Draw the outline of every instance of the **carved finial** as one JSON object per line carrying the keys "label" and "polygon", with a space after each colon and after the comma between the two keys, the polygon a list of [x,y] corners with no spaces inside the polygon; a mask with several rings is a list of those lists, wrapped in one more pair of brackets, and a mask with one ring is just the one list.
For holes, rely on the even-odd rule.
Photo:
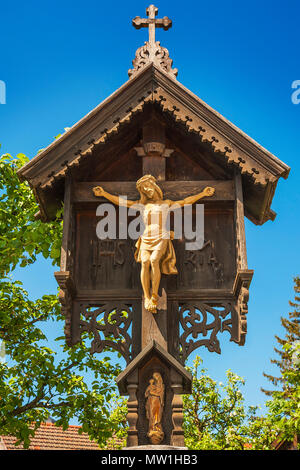
{"label": "carved finial", "polygon": [[172,59],[170,59],[168,50],[160,46],[160,42],[155,40],[155,29],[158,27],[167,30],[172,26],[172,21],[168,17],[156,18],[158,10],[154,5],[150,5],[146,10],[148,18],[140,18],[139,16],[135,17],[132,21],[133,26],[137,29],[144,27],[148,27],[149,31],[149,41],[145,42],[145,45],[139,48],[136,52],[136,56],[133,62],[134,68],[128,71],[129,77],[132,78],[146,65],[151,62],[161,68],[167,73],[175,79],[178,73],[177,69],[172,69]]}

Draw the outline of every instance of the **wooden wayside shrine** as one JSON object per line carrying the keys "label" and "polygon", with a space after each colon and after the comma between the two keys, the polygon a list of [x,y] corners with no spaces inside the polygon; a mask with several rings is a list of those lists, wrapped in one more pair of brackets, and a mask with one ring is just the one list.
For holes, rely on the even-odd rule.
{"label": "wooden wayside shrine", "polygon": [[[215,111],[180,83],[168,52],[155,38],[155,27],[167,29],[173,24],[169,18],[156,19],[157,9],[151,4],[144,19],[137,17],[132,21],[135,28],[149,27],[149,40],[137,52],[127,82],[18,171],[19,177],[29,182],[40,208],[37,216],[46,222],[54,218],[58,209],[64,204],[63,234],[60,271],[54,273],[60,288],[60,299],[65,317],[65,337],[70,347],[80,341],[82,332],[87,331],[92,336],[91,353],[100,353],[108,347],[116,350],[124,357],[127,366],[117,380],[120,393],[128,396],[128,447],[150,445],[184,447],[182,424],[182,394],[191,393],[192,378],[184,366],[191,352],[202,346],[215,353],[221,353],[220,338],[222,334],[241,347],[246,342],[249,290],[253,272],[247,264],[244,216],[258,226],[276,218],[271,206],[278,179],[288,177],[289,167]],[[215,192],[198,203],[204,204],[204,243],[197,249],[187,251],[185,235],[172,241],[175,251],[178,274],[162,274],[156,314],[145,307],[140,277],[141,265],[134,258],[136,240],[128,237],[127,228],[119,223],[121,210],[129,222],[133,220],[126,207],[113,206],[116,214],[116,237],[100,239],[97,235],[97,225],[108,213],[96,209],[103,204],[108,204],[107,198],[95,196],[92,188],[101,187],[106,194],[126,196],[130,200],[140,200],[136,182],[144,175],[152,175],[167,201],[184,200],[210,186]],[[192,204],[193,224],[196,223],[196,204]]]}

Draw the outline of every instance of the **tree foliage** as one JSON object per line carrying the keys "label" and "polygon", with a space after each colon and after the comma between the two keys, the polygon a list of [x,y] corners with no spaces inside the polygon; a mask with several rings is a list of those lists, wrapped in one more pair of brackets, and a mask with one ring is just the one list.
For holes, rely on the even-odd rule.
{"label": "tree foliage", "polygon": [[62,210],[58,212],[56,220],[46,224],[41,221],[36,219],[35,215],[38,211],[38,207],[27,182],[20,182],[16,172],[23,165],[28,162],[28,158],[22,154],[18,154],[15,159],[10,154],[5,154],[0,157],[0,247],[1,253],[0,266],[1,278],[8,275],[18,265],[25,267],[36,261],[38,255],[41,254],[46,258],[51,258],[54,265],[59,263],[62,232]]}
{"label": "tree foliage", "polygon": [[252,449],[261,450],[274,449],[274,443],[276,439],[293,441],[295,436],[300,436],[300,329],[299,322],[300,306],[300,278],[295,278],[295,300],[289,303],[294,310],[288,314],[288,318],[281,317],[281,323],[286,330],[285,338],[275,337],[281,348],[274,348],[280,359],[270,361],[279,367],[280,375],[276,377],[264,374],[275,386],[282,385],[277,390],[269,391],[264,391],[271,399],[266,402],[266,412],[263,416],[258,413],[258,407],[245,408],[244,398],[241,392],[244,381],[231,371],[227,371],[227,385],[219,384],[208,376],[206,370],[202,368],[200,358],[195,361],[193,369],[193,395],[184,398],[185,414],[184,425],[187,445],[192,449]]}
{"label": "tree foliage", "polygon": [[[286,333],[284,338],[280,338],[279,336],[275,336],[280,348],[275,347],[274,350],[279,357],[278,359],[272,359],[271,363],[276,365],[279,369],[280,375],[276,377],[266,373],[262,374],[276,387],[280,386],[284,392],[285,396],[288,397],[290,388],[293,387],[290,382],[289,377],[290,377],[289,372],[293,373],[294,367],[293,353],[290,352],[297,349],[297,345],[300,341],[300,278],[295,278],[294,283],[295,281],[294,289],[296,294],[295,296],[295,300],[289,302],[290,306],[295,310],[289,312],[288,317],[281,317],[281,324],[285,329]],[[268,396],[275,396],[277,392],[273,390],[269,390],[261,389]]]}
{"label": "tree foliage", "polygon": [[[0,434],[13,434],[26,449],[35,430],[50,416],[55,419],[56,424],[66,429],[70,420],[76,418],[82,426],[81,432],[85,431],[103,447],[114,432],[118,438],[125,439],[127,427],[126,420],[126,405],[123,399],[117,398],[114,379],[121,369],[116,365],[112,365],[108,357],[98,359],[89,353],[89,336],[85,332],[82,342],[73,348],[67,347],[63,337],[56,338],[60,353],[49,348],[45,331],[45,324],[53,321],[60,330],[63,320],[57,295],[46,295],[36,300],[30,299],[21,282],[12,280],[11,274],[17,266],[26,267],[35,262],[39,255],[51,259],[54,265],[59,263],[62,228],[62,207],[55,220],[46,224],[34,217],[38,209],[34,197],[27,183],[19,181],[16,171],[29,160],[21,153],[15,158],[5,153],[0,159],[0,273],[0,338],[5,344],[7,362],[0,360]],[[258,415],[258,407],[246,407],[242,391],[244,380],[231,371],[227,371],[227,384],[218,383],[208,376],[198,357],[193,366],[193,394],[184,398],[184,426],[186,445],[192,449],[271,449],[273,441],[280,435],[283,439],[291,439],[300,432],[299,347],[300,279],[295,279],[296,298],[290,304],[294,308],[288,319],[282,318],[282,325],[288,330],[285,339],[276,338],[282,349],[275,349],[281,359],[271,361],[279,366],[281,376],[276,378],[265,374],[275,386],[281,383],[282,389],[268,393],[272,399],[267,403],[268,411],[265,416]],[[83,377],[88,373],[94,378],[88,384]]]}
{"label": "tree foliage", "polygon": [[235,450],[258,449],[269,449],[278,433],[272,422],[267,418],[259,416],[257,405],[246,408],[243,395],[241,390],[244,385],[244,379],[240,377],[231,371],[227,371],[227,383],[223,384],[214,380],[207,374],[207,370],[203,368],[201,359],[197,357],[192,368],[193,382],[192,395],[184,397],[184,420],[185,442],[188,448],[203,450]]}
{"label": "tree foliage", "polygon": [[293,441],[296,435],[298,438],[298,447],[300,450],[300,444],[299,440],[300,432],[300,344],[298,343],[288,344],[284,345],[284,350],[286,354],[286,357],[290,364],[289,368],[285,369],[282,374],[282,382],[284,386],[282,390],[273,391],[272,396],[272,400],[267,401],[267,406],[271,417],[278,430],[280,438],[284,440]]}
{"label": "tree foliage", "polygon": [[264,375],[277,389],[271,391],[262,389],[272,399],[267,402],[269,413],[279,430],[282,439],[293,440],[295,436],[300,436],[300,320],[300,279],[298,276],[294,281],[295,300],[289,302],[293,310],[289,312],[288,317],[281,317],[281,323],[286,331],[285,338],[275,337],[281,348],[274,348],[275,352],[279,355],[279,359],[272,359],[271,362],[279,367],[280,376],[275,377],[269,374],[264,373]]}
{"label": "tree foliage", "polygon": [[[49,348],[45,331],[45,322],[55,322],[60,330],[63,320],[57,295],[44,295],[41,299],[31,300],[21,282],[13,280],[10,275],[17,266],[26,267],[36,261],[38,254],[51,259],[53,264],[59,263],[62,229],[62,209],[58,212],[56,220],[46,224],[34,217],[38,209],[33,195],[27,183],[21,182],[15,172],[29,160],[21,153],[15,159],[6,153],[0,159],[0,247],[1,251],[0,264],[1,277],[0,286],[0,338],[5,344],[7,361],[0,362],[0,434],[13,434],[25,448],[29,446],[30,438],[43,421],[50,416],[55,419],[57,425],[66,429],[71,419],[76,418],[82,426],[81,432],[85,431],[102,446],[116,429],[116,420],[114,416],[115,387],[114,378],[119,372],[121,368],[112,365],[108,357],[100,360],[89,354],[89,338],[87,332],[81,343],[71,349],[67,347],[62,337],[57,339],[59,353]],[[88,384],[82,376],[88,372],[94,380]]]}

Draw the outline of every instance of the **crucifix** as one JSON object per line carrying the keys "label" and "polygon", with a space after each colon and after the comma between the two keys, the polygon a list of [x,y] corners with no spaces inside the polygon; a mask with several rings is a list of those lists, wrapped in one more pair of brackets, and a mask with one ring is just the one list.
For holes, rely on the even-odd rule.
{"label": "crucifix", "polygon": [[137,249],[135,255],[136,261],[141,263],[141,283],[143,288],[144,298],[144,307],[148,312],[157,313],[158,301],[158,293],[161,276],[162,273],[167,274],[177,274],[176,261],[176,256],[171,239],[175,236],[173,232],[169,232],[167,228],[167,220],[170,209],[176,206],[177,209],[195,203],[203,198],[212,196],[216,192],[214,188],[208,186],[199,193],[180,200],[174,201],[168,199],[164,199],[161,188],[157,185],[156,178],[151,175],[145,175],[137,181],[136,186],[140,194],[140,199],[135,201],[126,199],[109,193],[99,186],[93,187],[93,192],[95,196],[103,197],[115,204],[119,206],[132,207],[136,206],[138,210],[142,210],[145,228],[144,232],[136,244]]}
{"label": "crucifix", "polygon": [[151,62],[162,68],[167,73],[174,78],[177,76],[178,70],[172,68],[172,61],[169,56],[167,49],[161,46],[159,41],[155,41],[155,28],[162,28],[167,31],[172,25],[172,21],[168,17],[156,18],[159,9],[152,4],[146,10],[148,18],[135,17],[132,21],[132,25],[137,29],[145,27],[149,28],[149,40],[145,42],[144,46],[137,49],[135,58],[133,61],[134,68],[128,71],[129,77],[132,78],[147,64]]}
{"label": "crucifix", "polygon": [[132,21],[133,26],[137,29],[144,27],[149,27],[149,44],[151,49],[155,47],[155,28],[162,28],[167,31],[172,25],[172,21],[167,17],[159,18],[155,18],[158,12],[158,8],[151,4],[146,10],[148,18],[140,18],[139,16],[135,17]]}

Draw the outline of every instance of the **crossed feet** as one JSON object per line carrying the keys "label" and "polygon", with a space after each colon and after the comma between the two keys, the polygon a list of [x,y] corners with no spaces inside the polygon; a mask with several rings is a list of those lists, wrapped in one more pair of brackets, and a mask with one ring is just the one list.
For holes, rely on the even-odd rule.
{"label": "crossed feet", "polygon": [[157,307],[158,299],[158,295],[154,294],[152,294],[151,298],[145,298],[144,305],[146,310],[150,311],[152,313],[157,313]]}

